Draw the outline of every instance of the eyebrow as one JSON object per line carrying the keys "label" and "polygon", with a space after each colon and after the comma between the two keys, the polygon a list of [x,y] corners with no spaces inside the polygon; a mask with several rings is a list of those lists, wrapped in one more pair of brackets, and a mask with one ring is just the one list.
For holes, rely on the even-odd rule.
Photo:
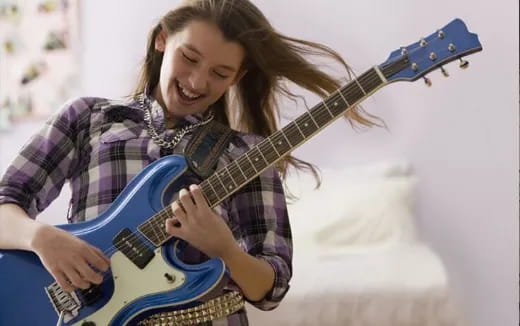
{"label": "eyebrow", "polygon": [[[202,53],[196,49],[193,45],[186,43],[183,45],[190,50],[194,52],[203,57]],[[227,65],[218,65],[218,67],[235,72],[237,71],[237,69],[231,66]]]}

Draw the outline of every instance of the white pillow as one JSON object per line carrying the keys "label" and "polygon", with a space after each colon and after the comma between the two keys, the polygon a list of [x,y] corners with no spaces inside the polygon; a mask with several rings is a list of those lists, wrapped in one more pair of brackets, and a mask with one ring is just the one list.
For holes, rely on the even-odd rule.
{"label": "white pillow", "polygon": [[404,162],[375,164],[340,170],[322,169],[322,186],[317,190],[313,190],[314,180],[309,174],[289,177],[287,181],[290,190],[301,198],[288,206],[296,250],[312,250],[327,251],[340,249],[345,250],[369,249],[417,241],[416,230],[413,214],[413,194],[417,180],[411,174],[409,165]]}

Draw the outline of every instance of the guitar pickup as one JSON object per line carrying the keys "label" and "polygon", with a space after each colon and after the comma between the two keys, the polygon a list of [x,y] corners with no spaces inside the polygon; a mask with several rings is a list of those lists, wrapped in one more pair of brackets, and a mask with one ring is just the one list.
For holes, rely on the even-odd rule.
{"label": "guitar pickup", "polygon": [[127,228],[124,228],[113,240],[113,245],[138,267],[142,270],[152,260],[155,254],[148,246],[133,233]]}

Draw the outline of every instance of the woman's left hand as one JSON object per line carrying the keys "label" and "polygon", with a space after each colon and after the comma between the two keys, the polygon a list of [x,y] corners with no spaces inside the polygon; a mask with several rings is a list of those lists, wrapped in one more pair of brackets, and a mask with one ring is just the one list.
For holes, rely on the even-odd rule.
{"label": "woman's left hand", "polygon": [[173,236],[177,237],[186,241],[190,244],[210,257],[218,257],[222,258],[237,245],[231,231],[222,217],[214,212],[208,205],[200,189],[197,185],[191,185],[188,190],[183,188],[179,194],[179,199],[170,205],[175,217],[166,220],[166,231]]}

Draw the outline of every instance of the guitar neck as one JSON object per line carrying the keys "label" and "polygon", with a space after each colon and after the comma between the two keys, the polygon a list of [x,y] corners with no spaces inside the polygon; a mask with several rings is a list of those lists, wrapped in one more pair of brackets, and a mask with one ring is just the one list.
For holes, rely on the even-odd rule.
{"label": "guitar neck", "polygon": [[[273,165],[285,155],[291,152],[304,143],[335,120],[342,116],[349,108],[353,107],[386,83],[386,79],[377,66],[370,69],[338,90],[290,123],[284,127],[263,140],[248,151],[207,178],[199,185],[210,207],[214,207]],[[164,231],[164,220],[173,217],[172,209],[168,206],[148,220],[140,229],[143,233],[157,245],[164,243],[172,237]]]}
{"label": "guitar neck", "polygon": [[278,161],[285,155],[291,152],[304,143],[335,120],[343,115],[347,110],[361,101],[372,93],[385,83],[383,75],[379,73],[378,68],[374,67],[336,91],[330,96],[284,127],[263,140],[258,144],[202,182],[200,186],[210,206],[214,207],[231,195]]}

